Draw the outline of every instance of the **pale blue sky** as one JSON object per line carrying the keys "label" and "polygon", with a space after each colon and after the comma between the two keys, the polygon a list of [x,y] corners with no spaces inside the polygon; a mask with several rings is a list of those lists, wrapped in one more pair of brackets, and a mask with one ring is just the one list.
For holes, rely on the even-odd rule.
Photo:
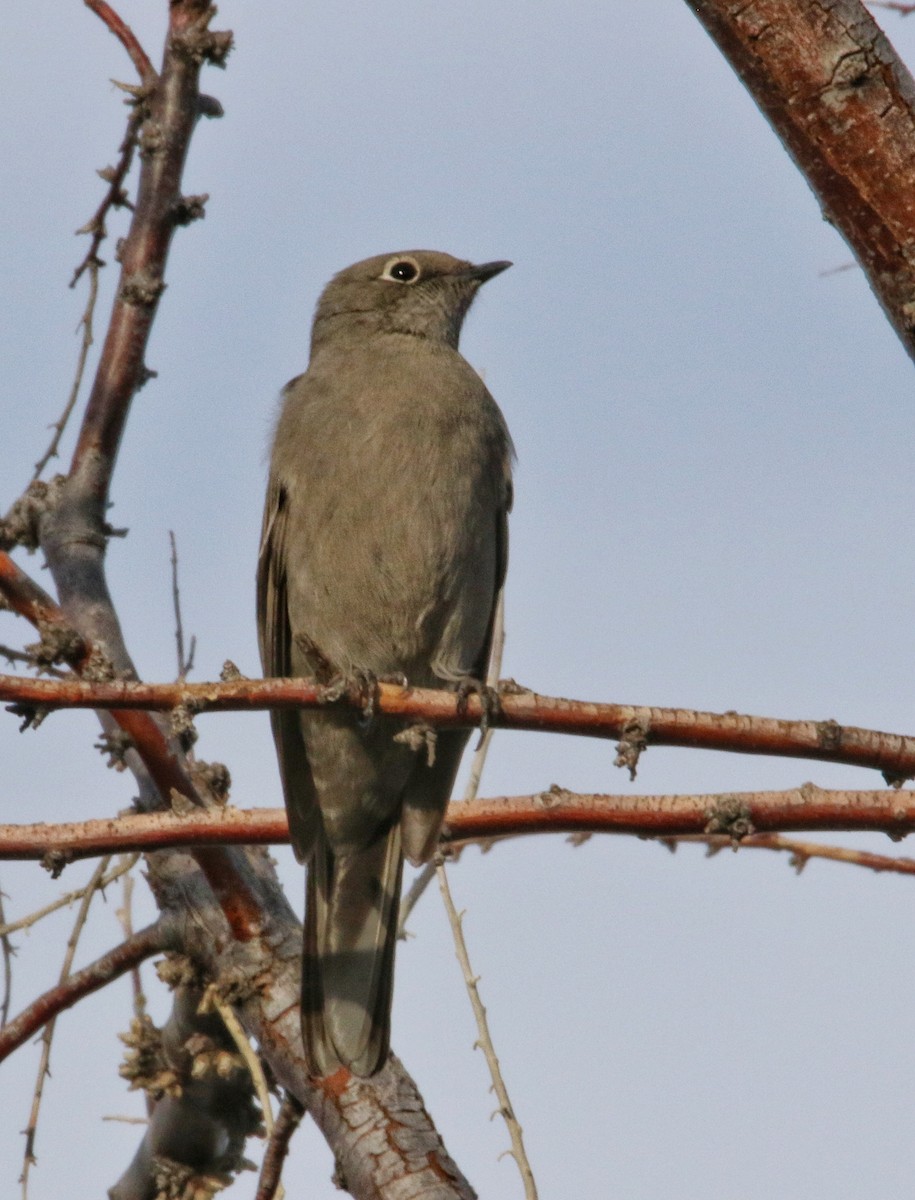
{"label": "pale blue sky", "polygon": [[[206,220],[177,235],[148,363],[160,374],[137,398],[114,483],[112,521],[131,530],[110,549],[110,579],[130,648],[146,679],[174,675],[167,530],[179,538],[186,627],[198,635],[197,679],[214,678],[228,656],[247,674],[257,671],[252,588],[267,442],[278,388],[306,364],[309,320],[319,288],[335,270],[370,253],[425,246],[480,260],[510,257],[516,266],[484,290],[468,322],[462,347],[505,410],[518,450],[504,671],[537,690],[587,698],[822,718],[903,732],[912,728],[915,597],[907,568],[915,495],[913,370],[857,269],[823,276],[851,259],[795,168],[683,2],[418,5],[400,0],[315,7],[279,0],[249,6],[225,0],[217,23],[238,35],[228,69],[204,77],[227,116],[200,124],[184,190],[211,193]],[[556,837],[468,852],[451,878],[542,1197],[735,1200],[896,1198],[911,1191],[915,1072],[906,1036],[915,976],[911,881],[815,862],[798,880],[783,859],[753,851],[706,860],[700,850],[600,837],[575,850]],[[123,108],[109,78],[132,78],[123,50],[81,4],[5,5],[0,68],[4,94],[1,249],[7,310],[0,332],[5,398],[0,449],[0,510],[21,491],[70,386],[83,296],[65,287],[83,246],[71,234],[94,211],[123,127]],[[437,894],[428,895],[399,954],[393,1044],[417,1079],[452,1153],[484,1197],[521,1195],[485,1073]],[[101,1114],[141,1112],[115,1073],[130,1002],[124,983],[59,1021],[31,1196],[66,1200],[74,1182],[101,1195],[123,1169],[140,1135],[136,1127],[100,1123]],[[613,766],[612,744],[526,734],[497,736],[483,792],[538,791],[553,782],[581,790],[684,792],[818,783],[879,787],[878,776],[826,765],[651,749],[633,786]],[[11,717],[0,723],[3,819],[56,820],[105,815],[130,803],[131,779],[103,769],[91,716],[59,714],[21,738]],[[265,715],[202,718],[200,755],[228,762],[239,806],[281,802]],[[24,1049],[0,1072],[0,1192],[14,1193],[37,1053]],[[18,940],[14,1009],[52,981],[64,949],[65,921]],[[290,1194],[330,1200],[332,1161],[322,1141],[306,1128],[289,1163]],[[9,912],[16,916],[87,876],[79,866],[53,885],[35,865],[0,865]],[[121,8],[158,62],[165,5],[124,1]],[[81,963],[117,941],[114,892],[87,936]],[[900,52],[915,64],[915,25],[881,14]],[[301,906],[302,874],[284,848],[276,853],[295,904]],[[14,618],[0,614],[0,642],[31,640]],[[845,839],[892,853],[885,837]],[[155,1014],[168,1005],[146,970]],[[253,1177],[230,1194],[253,1197]]]}

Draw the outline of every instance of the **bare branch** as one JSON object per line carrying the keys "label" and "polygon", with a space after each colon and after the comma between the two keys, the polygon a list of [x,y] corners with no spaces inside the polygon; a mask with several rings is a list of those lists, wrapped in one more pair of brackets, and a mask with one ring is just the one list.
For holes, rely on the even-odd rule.
{"label": "bare branch", "polygon": [[3,966],[3,997],[0,1006],[0,1032],[7,1025],[12,995],[12,959],[15,952],[9,937],[9,929],[6,924],[3,902],[4,894],[0,889],[0,952],[2,952]]}
{"label": "bare branch", "polygon": [[[915,829],[915,790],[834,791],[808,784],[796,789],[774,792],[745,792],[696,795],[622,795],[574,794],[555,787],[532,795],[453,802],[448,808],[442,842],[445,848],[528,834],[560,833],[573,834],[612,833],[661,838],[708,837],[721,834],[730,841],[748,841],[755,834],[787,830],[882,831],[897,840]],[[289,842],[285,809],[226,809],[194,810],[184,816],[162,812],[62,824],[0,825],[0,859],[43,860],[56,865],[105,853],[219,845],[269,845]]]}
{"label": "bare branch", "polygon": [[280,1181],[284,1162],[288,1152],[291,1139],[300,1124],[305,1109],[295,1097],[287,1093],[282,1101],[263,1159],[255,1200],[281,1200],[282,1194]]}
{"label": "bare branch", "polygon": [[877,7],[893,11],[904,17],[912,14],[915,10],[915,4],[911,3],[894,2],[894,0],[869,0],[869,7]]}
{"label": "bare branch", "polygon": [[139,854],[135,853],[125,858],[115,867],[104,875],[97,885],[89,884],[82,888],[66,893],[47,905],[23,917],[0,925],[0,938],[20,930],[29,928],[48,915],[83,898],[91,887],[103,892],[106,886],[131,870],[139,858]]}
{"label": "bare branch", "polygon": [[25,1010],[0,1030],[0,1062],[60,1013],[137,966],[141,962],[165,948],[167,940],[161,920],[133,935],[82,970],[63,978],[59,984],[34,1000]]}
{"label": "bare branch", "polygon": [[[45,1080],[49,1074],[50,1053],[57,1016],[52,1013],[35,1028],[43,1024],[42,1049],[28,1121],[24,1131],[25,1143],[21,1180],[23,1200],[27,1199],[30,1168],[36,1161],[34,1150],[39,1115]],[[106,857],[99,862],[81,900],[67,946],[59,978],[59,986],[65,985],[69,977],[78,942],[85,924],[92,901],[98,893],[99,885],[107,870],[110,860]],[[4,1039],[9,1037],[9,1029],[18,1024],[15,1020],[3,1033]]]}
{"label": "bare branch", "polygon": [[156,73],[148,57],[133,32],[113,9],[103,0],[84,0],[85,4],[102,19],[105,24],[120,41],[127,51],[143,84],[152,84],[156,78]]}
{"label": "bare branch", "polygon": [[462,927],[463,915],[458,913],[454,904],[443,862],[437,862],[437,875],[441,893],[452,931],[456,952],[477,1025],[478,1035],[477,1046],[483,1051],[492,1081],[492,1087],[499,1104],[499,1111],[508,1129],[512,1147],[511,1152],[522,1178],[526,1200],[537,1200],[538,1194],[536,1184],[524,1146],[522,1127],[515,1116],[489,1029],[486,1013],[477,985],[479,980],[472,969]]}
{"label": "bare branch", "polygon": [[[523,690],[500,693],[499,712],[485,715],[479,695],[463,698],[451,691],[411,688],[381,682],[373,702],[377,711],[446,728],[476,726],[487,716],[492,727],[621,739],[617,762],[632,769],[632,761],[652,745],[682,746],[710,750],[832,761],[881,770],[888,781],[897,784],[915,775],[915,737],[840,725],[832,720],[786,720],[727,712],[718,714],[691,710],[569,700]],[[363,685],[325,687],[309,680],[245,679],[206,683],[145,684],[129,680],[113,680],[96,683],[74,680],[54,681],[0,675],[0,701],[10,700],[43,708],[105,708],[118,713],[119,723],[128,710],[165,710],[186,706],[196,713],[217,711],[322,707],[330,703],[345,703],[360,709],[366,703]],[[4,588],[3,562],[0,554],[0,591]]]}
{"label": "bare branch", "polygon": [[185,649],[178,577],[178,560],[176,539],[173,531],[169,530],[169,535],[171,552],[170,558],[173,606],[175,619],[175,630],[177,661],[177,677],[179,681],[183,681],[192,669],[196,643],[196,638],[192,636],[187,656],[185,656]]}
{"label": "bare branch", "polygon": [[[785,852],[791,856],[791,864],[799,874],[810,860],[816,858],[860,866],[878,873],[915,874],[915,859],[887,856],[865,851],[798,840],[777,834],[751,834],[740,841],[740,848],[755,848]],[[708,846],[710,853],[737,848],[731,838],[721,835],[706,837],[685,837],[668,840],[672,848],[681,843],[701,843]]]}
{"label": "bare branch", "polygon": [[736,4],[731,0],[697,0],[689,4],[775,130],[819,200],[826,219],[840,231],[860,263],[877,298],[911,357],[915,357],[915,267],[910,250],[915,219],[915,162],[911,150],[915,128],[915,82],[874,19],[857,0],[759,0],[751,4]]}
{"label": "bare branch", "polygon": [[32,480],[37,480],[51,459],[58,456],[60,442],[78,398],[89,352],[94,340],[93,331],[93,317],[98,294],[99,271],[102,264],[93,251],[83,261],[77,272],[89,271],[89,292],[85,308],[79,323],[82,330],[82,336],[73,383],[61,416],[50,426],[54,431],[51,441],[41,458],[35,463]]}

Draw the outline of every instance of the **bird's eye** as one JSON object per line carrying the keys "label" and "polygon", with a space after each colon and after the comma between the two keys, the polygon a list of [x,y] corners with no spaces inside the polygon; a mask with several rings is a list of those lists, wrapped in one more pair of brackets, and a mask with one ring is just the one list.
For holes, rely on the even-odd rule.
{"label": "bird's eye", "polygon": [[418,264],[412,258],[397,258],[387,264],[382,274],[382,278],[409,284],[419,279],[420,271]]}

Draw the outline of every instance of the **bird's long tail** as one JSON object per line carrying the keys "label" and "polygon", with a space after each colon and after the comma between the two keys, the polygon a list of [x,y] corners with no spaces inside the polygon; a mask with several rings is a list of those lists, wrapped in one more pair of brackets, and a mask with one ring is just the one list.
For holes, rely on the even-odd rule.
{"label": "bird's long tail", "polygon": [[400,828],[398,822],[367,848],[339,856],[333,854],[322,833],[317,839],[307,876],[301,1000],[303,1042],[310,1071],[314,1076],[328,1076],[343,1066],[360,1076],[372,1075],[383,1066],[389,1051],[394,955],[403,865]]}

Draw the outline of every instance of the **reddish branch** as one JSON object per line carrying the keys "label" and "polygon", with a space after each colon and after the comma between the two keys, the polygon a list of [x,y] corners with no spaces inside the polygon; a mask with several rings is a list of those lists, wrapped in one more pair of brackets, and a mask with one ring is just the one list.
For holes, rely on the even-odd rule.
{"label": "reddish branch", "polygon": [[0,592],[11,609],[27,619],[39,630],[58,629],[64,634],[73,638],[67,657],[74,667],[80,665],[89,656],[85,644],[69,626],[60,608],[52,598],[24,572],[16,564],[5,551],[0,550]]}
{"label": "reddish branch", "polygon": [[138,932],[88,966],[68,977],[66,981],[52,988],[32,1002],[25,1010],[0,1030],[0,1062],[26,1041],[50,1020],[88,995],[100,989],[165,948],[167,941],[164,925],[159,921]]}
{"label": "reddish branch", "polygon": [[[454,802],[448,809],[442,845],[454,846],[525,834],[563,833],[568,834],[612,833],[661,838],[728,836],[728,840],[772,848],[800,850],[800,843],[766,841],[770,830],[877,831],[899,839],[915,829],[915,791],[831,791],[807,784],[797,789],[777,792],[744,792],[687,796],[671,795],[627,796],[571,793],[556,787],[538,794]],[[288,843],[289,837],[285,809],[229,809],[194,810],[182,817],[171,813],[142,814],[61,824],[0,825],[0,859],[44,860],[54,868],[72,860],[107,854],[219,845],[262,845]],[[874,856],[888,870],[901,860]]]}
{"label": "reddish branch", "polygon": [[910,355],[915,357],[915,263],[911,251],[915,217],[915,82],[867,10],[856,0],[765,0],[736,4],[731,0],[690,0],[689,4],[776,131],[813,190],[827,218],[842,233],[865,272],[873,290]]}
{"label": "reddish branch", "polygon": [[211,33],[206,26],[211,13],[203,0],[182,0],[171,5],[168,38],[162,71],[148,101],[148,116],[138,136],[143,163],[131,226],[122,246],[120,278],[115,302],[71,468],[70,479],[92,487],[97,499],[104,502],[132,397],[143,381],[145,347],[164,286],[164,269],[175,228],[186,221],[189,213],[182,209],[180,184],[189,143],[198,114],[199,74],[203,60],[222,62],[231,45],[231,35]]}
{"label": "reddish branch", "polygon": [[[499,711],[487,717],[494,727],[622,739],[625,765],[637,759],[640,748],[664,745],[831,761],[881,770],[895,783],[915,775],[915,737],[842,726],[833,721],[792,721],[727,712],[719,714],[688,710],[570,700],[526,691],[510,691],[500,697]],[[131,681],[90,682],[29,679],[16,676],[0,676],[0,698],[47,708],[74,707],[106,708],[124,715],[127,710],[168,710],[184,706],[192,712],[317,707],[338,699],[338,689],[327,689],[307,680],[269,679],[206,683],[143,684]],[[378,711],[442,727],[478,725],[484,714],[479,696],[462,700],[452,692],[409,688],[379,683],[374,704]],[[356,684],[338,700],[357,707],[366,704],[363,689]]]}
{"label": "reddish branch", "polygon": [[279,1189],[283,1165],[288,1153],[291,1138],[298,1128],[305,1110],[301,1104],[292,1096],[287,1093],[282,1103],[264,1155],[255,1200],[273,1200]]}
{"label": "reddish branch", "polygon": [[156,73],[148,57],[131,29],[113,9],[103,0],[84,0],[85,5],[96,13],[108,28],[121,42],[131,59],[142,82],[148,85],[155,81]]}

